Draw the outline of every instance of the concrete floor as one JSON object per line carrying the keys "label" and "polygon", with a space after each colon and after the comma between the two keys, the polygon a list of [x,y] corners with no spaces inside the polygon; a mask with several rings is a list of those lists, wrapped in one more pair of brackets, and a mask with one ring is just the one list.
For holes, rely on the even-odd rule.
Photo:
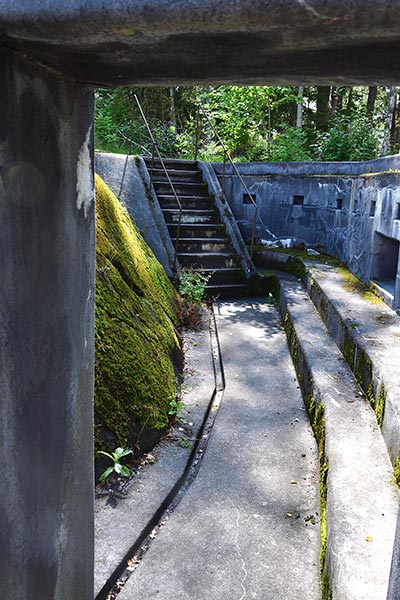
{"label": "concrete floor", "polygon": [[161,530],[120,594],[117,600],[214,600],[254,598],[265,600],[315,600],[320,597],[319,564],[319,504],[317,451],[276,307],[255,300],[216,304],[215,311],[226,381],[225,393],[199,474],[176,510]]}

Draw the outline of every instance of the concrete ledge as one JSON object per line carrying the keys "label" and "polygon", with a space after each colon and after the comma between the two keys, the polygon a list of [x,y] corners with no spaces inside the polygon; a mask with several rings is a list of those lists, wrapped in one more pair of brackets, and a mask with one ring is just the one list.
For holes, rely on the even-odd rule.
{"label": "concrete ledge", "polygon": [[364,391],[377,412],[388,451],[393,464],[397,462],[400,446],[400,365],[397,357],[400,355],[400,317],[383,302],[372,303],[373,296],[364,294],[350,289],[340,272],[331,266],[307,262],[308,271],[306,282],[308,291],[330,333],[351,367]]}
{"label": "concrete ledge", "polygon": [[385,600],[388,588],[390,565],[395,534],[398,503],[398,491],[392,480],[393,475],[388,455],[373,411],[333,340],[329,336],[301,283],[293,277],[281,274],[280,307],[284,318],[291,350],[301,386],[309,406],[323,407],[325,427],[325,458],[328,468],[326,503],[326,560],[325,567],[333,599],[352,600]]}

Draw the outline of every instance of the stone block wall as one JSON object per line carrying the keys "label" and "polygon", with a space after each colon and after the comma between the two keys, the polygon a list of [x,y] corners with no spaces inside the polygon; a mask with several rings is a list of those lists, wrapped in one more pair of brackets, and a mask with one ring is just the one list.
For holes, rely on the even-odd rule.
{"label": "stone block wall", "polygon": [[[256,235],[259,240],[272,238],[269,231],[279,238],[294,238],[311,246],[323,249],[328,253],[344,261],[357,276],[367,283],[372,279],[383,282],[393,295],[393,306],[400,307],[399,245],[400,241],[400,156],[395,156],[364,162],[308,163],[238,163],[237,167],[258,206],[258,218]],[[227,165],[225,179],[225,194],[245,238],[249,240],[251,236],[254,210],[241,183],[231,167]],[[213,166],[221,184],[223,167],[220,163],[214,163]]]}

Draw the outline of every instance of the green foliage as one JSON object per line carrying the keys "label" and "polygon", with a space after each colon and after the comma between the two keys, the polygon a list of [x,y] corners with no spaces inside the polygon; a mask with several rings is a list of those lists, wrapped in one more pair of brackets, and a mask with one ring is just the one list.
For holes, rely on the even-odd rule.
{"label": "green foliage", "polygon": [[184,301],[199,306],[204,298],[206,287],[209,277],[200,272],[194,271],[190,269],[181,269],[178,274],[178,286],[179,292]]}
{"label": "green foliage", "polygon": [[197,272],[190,269],[181,269],[178,273],[178,288],[180,296],[177,302],[178,313],[181,321],[184,327],[194,330],[198,328],[200,322],[201,308],[201,304],[204,298],[207,282],[209,277],[200,272]]}
{"label": "green foliage", "polygon": [[123,457],[133,453],[131,449],[125,449],[119,446],[114,452],[110,453],[103,451],[98,451],[97,455],[98,454],[104,455],[114,463],[104,471],[101,475],[99,479],[101,482],[105,481],[110,474],[114,472],[118,475],[128,477],[132,474],[129,468],[128,468],[120,462]]}
{"label": "green foliage", "polygon": [[312,160],[312,153],[307,147],[307,138],[306,133],[302,130],[291,127],[287,127],[283,132],[274,134],[272,138],[270,150],[267,158],[271,161],[281,162],[296,161],[307,161]]}
{"label": "green foliage", "polygon": [[170,400],[170,409],[168,413],[171,416],[175,417],[179,419],[181,417],[181,413],[184,407],[184,402],[179,398],[174,398]]}
{"label": "green foliage", "polygon": [[181,356],[180,345],[176,330],[178,323],[176,304],[177,295],[167,276],[122,206],[101,179],[96,176],[96,230],[97,234],[96,265],[95,363],[95,441],[97,449],[108,450],[105,440],[109,440],[110,432],[117,446],[134,446],[144,428],[161,429],[167,426],[169,421],[170,398],[176,396],[176,378],[179,373]]}
{"label": "green foliage", "polygon": [[339,117],[334,120],[333,125],[328,132],[319,134],[316,146],[317,155],[320,160],[328,161],[367,160],[376,158],[378,146],[378,138],[371,125],[371,121],[366,117],[361,115],[353,118],[346,116]]}
{"label": "green foliage", "polygon": [[[379,87],[373,115],[366,112],[368,88],[361,86],[347,87],[305,86],[302,98],[302,129],[296,128],[296,115],[299,89],[294,86],[223,86],[183,86],[140,88],[100,89],[96,90],[96,119],[95,138],[96,148],[108,151],[149,155],[152,151],[151,142],[134,100],[134,93],[138,94],[144,111],[162,154],[174,158],[195,159],[196,128],[198,135],[198,159],[221,161],[225,152],[204,117],[197,121],[198,106],[207,111],[231,154],[238,161],[273,161],[326,160],[363,160],[376,157],[378,140],[382,137],[387,103],[387,88]],[[398,144],[400,125],[394,121],[392,151],[398,151]],[[322,95],[326,102],[321,106]]]}

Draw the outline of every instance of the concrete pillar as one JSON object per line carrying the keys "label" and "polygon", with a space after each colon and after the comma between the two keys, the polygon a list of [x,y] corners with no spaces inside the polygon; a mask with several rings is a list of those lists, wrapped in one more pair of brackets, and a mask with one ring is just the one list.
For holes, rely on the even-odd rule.
{"label": "concrete pillar", "polygon": [[0,443],[1,484],[0,505],[0,597],[24,600],[93,600],[93,437],[92,433],[94,284],[95,241],[93,187],[93,145],[92,141],[93,93],[71,80],[8,51],[0,50]]}

